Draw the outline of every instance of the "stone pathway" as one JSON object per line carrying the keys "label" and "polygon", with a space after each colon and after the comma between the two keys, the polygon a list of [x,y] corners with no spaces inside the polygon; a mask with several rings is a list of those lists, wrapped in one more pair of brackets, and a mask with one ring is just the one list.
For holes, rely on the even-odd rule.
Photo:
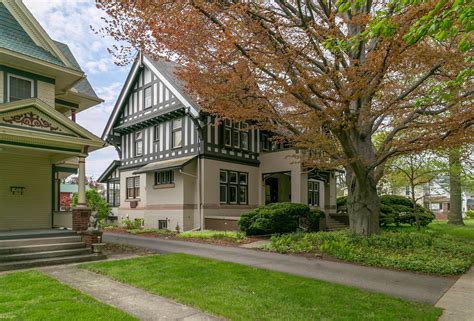
{"label": "stone pathway", "polygon": [[434,305],[447,290],[457,281],[453,278],[442,277],[370,267],[346,263],[310,258],[294,255],[286,255],[237,247],[221,246],[191,242],[170,240],[115,233],[104,233],[104,242],[109,243],[115,243],[142,247],[155,250],[161,253],[184,253],[224,261],[232,262],[259,268],[288,273],[326,281],[355,287],[374,292],[384,293],[405,299],[417,301]]}
{"label": "stone pathway", "polygon": [[242,248],[257,249],[265,247],[266,245],[270,245],[271,244],[271,240],[259,240],[257,241],[241,245],[239,246]]}
{"label": "stone pathway", "polygon": [[113,280],[107,277],[85,270],[83,270],[72,265],[64,265],[41,268],[39,270],[67,285],[91,296],[99,301],[117,308],[141,320],[151,321],[159,320],[205,321],[224,320],[207,314],[206,314],[195,309],[151,293]]}
{"label": "stone pathway", "polygon": [[474,268],[471,268],[467,273],[462,276],[458,280],[441,298],[435,305],[437,307],[443,308],[444,310],[443,314],[439,320],[442,321],[474,321]]}

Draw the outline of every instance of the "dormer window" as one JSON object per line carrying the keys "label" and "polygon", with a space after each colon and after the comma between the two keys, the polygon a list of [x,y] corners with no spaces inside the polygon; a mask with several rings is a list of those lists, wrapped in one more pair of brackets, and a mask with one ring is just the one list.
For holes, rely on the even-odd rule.
{"label": "dormer window", "polygon": [[32,98],[34,95],[33,80],[19,76],[9,75],[8,80],[8,101],[11,102],[20,100]]}

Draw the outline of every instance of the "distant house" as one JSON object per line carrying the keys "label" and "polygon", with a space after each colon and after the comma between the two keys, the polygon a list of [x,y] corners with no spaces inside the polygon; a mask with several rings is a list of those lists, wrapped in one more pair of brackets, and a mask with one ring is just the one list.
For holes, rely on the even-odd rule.
{"label": "distant house", "polygon": [[[59,200],[59,211],[69,211],[71,210],[71,206],[72,194],[78,192],[78,185],[76,184],[70,184],[62,183],[60,184],[59,193],[60,193]],[[86,190],[88,190],[91,188],[88,186],[86,186]]]}
{"label": "distant house", "polygon": [[238,220],[241,214],[260,205],[278,202],[291,202],[308,204],[312,207],[323,209],[329,215],[336,214],[336,188],[334,172],[304,167],[297,157],[305,158],[304,151],[293,149],[285,144],[272,142],[272,133],[254,128],[251,119],[244,121],[226,119],[219,124],[215,117],[201,110],[198,104],[185,92],[185,86],[175,75],[177,64],[165,61],[155,61],[145,55],[138,55],[133,65],[108,122],[102,137],[119,151],[119,160],[113,162],[98,180],[108,186],[108,201],[115,210],[119,219],[142,219],[145,227],[175,230],[178,226],[181,230],[204,229],[236,229]]}

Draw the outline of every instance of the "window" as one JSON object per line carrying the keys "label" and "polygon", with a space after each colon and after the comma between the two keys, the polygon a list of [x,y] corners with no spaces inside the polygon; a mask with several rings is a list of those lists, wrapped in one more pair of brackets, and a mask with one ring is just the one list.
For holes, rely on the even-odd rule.
{"label": "window", "polygon": [[152,87],[150,86],[146,88],[145,87],[144,94],[144,108],[146,109],[152,107]]}
{"label": "window", "polygon": [[264,151],[269,151],[270,149],[270,138],[268,134],[266,133],[262,133],[261,138],[261,149]]}
{"label": "window", "polygon": [[320,204],[319,184],[319,182],[317,181],[310,181],[312,180],[308,181],[308,205],[313,206],[319,206]]}
{"label": "window", "polygon": [[158,229],[161,230],[166,230],[168,228],[167,225],[167,220],[158,220]]}
{"label": "window", "polygon": [[174,183],[174,173],[171,169],[167,171],[155,172],[155,185],[172,184]]}
{"label": "window", "polygon": [[249,137],[248,128],[248,124],[244,122],[242,122],[241,125],[240,138],[241,144],[241,148],[247,150],[248,150],[249,146]]}
{"label": "window", "polygon": [[138,176],[134,177],[130,177],[126,178],[127,187],[126,192],[126,198],[129,199],[136,199],[140,197],[140,178],[141,177]]}
{"label": "window", "polygon": [[8,98],[10,102],[16,101],[18,100],[32,98],[33,96],[33,81],[29,79],[9,75],[9,93]]}
{"label": "window", "polygon": [[107,184],[108,196],[107,200],[110,206],[113,207],[118,207],[120,204],[120,183],[117,181],[112,181]]}
{"label": "window", "polygon": [[154,142],[159,142],[160,138],[160,129],[159,125],[156,125],[154,128]]}
{"label": "window", "polygon": [[224,122],[224,143],[225,145],[230,147],[232,144],[232,122],[228,119],[227,118]]}
{"label": "window", "polygon": [[182,119],[176,119],[172,121],[172,148],[178,148],[182,147]]}
{"label": "window", "polygon": [[142,156],[143,154],[143,132],[141,131],[135,133],[135,150],[134,148],[135,153],[135,157]]}
{"label": "window", "polygon": [[238,172],[234,171],[220,170],[220,203],[225,204],[248,204],[248,173]]}

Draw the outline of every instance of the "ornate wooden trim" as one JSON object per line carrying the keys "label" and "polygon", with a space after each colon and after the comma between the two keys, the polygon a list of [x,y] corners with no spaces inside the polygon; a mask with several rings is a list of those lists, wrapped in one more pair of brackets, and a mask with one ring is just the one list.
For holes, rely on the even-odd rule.
{"label": "ornate wooden trim", "polygon": [[32,112],[28,112],[23,114],[18,115],[14,115],[10,117],[3,117],[3,121],[7,122],[6,123],[23,125],[35,128],[44,128],[48,129],[52,131],[57,131],[61,130],[57,127],[54,127],[51,123],[46,120],[42,119],[39,115],[36,115]]}

